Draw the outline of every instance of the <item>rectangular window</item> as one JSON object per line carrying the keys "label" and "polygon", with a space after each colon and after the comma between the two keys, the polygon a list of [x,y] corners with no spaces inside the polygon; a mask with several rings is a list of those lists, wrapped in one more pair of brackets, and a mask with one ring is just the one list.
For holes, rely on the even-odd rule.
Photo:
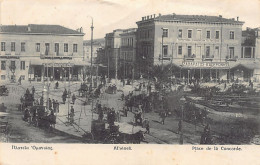
{"label": "rectangular window", "polygon": [[1,70],[6,70],[6,61],[1,61]]}
{"label": "rectangular window", "polygon": [[251,58],[252,51],[251,47],[244,47],[245,51],[244,50],[245,55],[244,53],[244,58]]}
{"label": "rectangular window", "polygon": [[21,52],[25,52],[25,43],[23,41],[21,44]]}
{"label": "rectangular window", "polygon": [[15,50],[15,42],[11,42],[11,51],[14,52]]}
{"label": "rectangular window", "polygon": [[49,55],[49,49],[50,51],[49,43],[45,43],[45,55]]}
{"label": "rectangular window", "polygon": [[210,46],[206,46],[206,57],[210,57]]}
{"label": "rectangular window", "polygon": [[59,43],[55,43],[55,50],[57,57],[59,54]]}
{"label": "rectangular window", "polygon": [[36,52],[40,52],[40,43],[36,43]]}
{"label": "rectangular window", "polygon": [[5,75],[1,75],[1,80],[5,80],[6,76],[5,78]]}
{"label": "rectangular window", "polygon": [[163,37],[168,37],[168,29],[163,29]]}
{"label": "rectangular window", "polygon": [[229,47],[229,58],[232,58],[230,59],[234,58],[234,47]]}
{"label": "rectangular window", "polygon": [[201,40],[201,30],[197,30],[196,39]]}
{"label": "rectangular window", "polygon": [[1,51],[5,51],[5,42],[1,42]]}
{"label": "rectangular window", "polygon": [[68,44],[66,42],[64,45],[64,52],[68,52]]}
{"label": "rectangular window", "polygon": [[219,56],[219,46],[216,46],[215,48],[214,57]]}
{"label": "rectangular window", "polygon": [[188,46],[188,56],[189,58],[192,54],[192,46]]}
{"label": "rectangular window", "polygon": [[210,39],[210,31],[207,31],[207,36],[206,34],[207,39]]}
{"label": "rectangular window", "polygon": [[168,45],[163,45],[163,56],[167,56],[168,54]]}
{"label": "rectangular window", "polygon": [[77,44],[73,44],[73,52],[77,52]]}
{"label": "rectangular window", "polygon": [[234,39],[234,31],[230,31],[230,39]]}
{"label": "rectangular window", "polygon": [[216,34],[215,38],[218,39],[219,39],[219,33],[221,32],[217,31],[216,30]]}
{"label": "rectangular window", "polygon": [[182,29],[179,29],[178,34],[178,38],[182,38]]}
{"label": "rectangular window", "polygon": [[188,30],[188,38],[192,38],[192,30]]}
{"label": "rectangular window", "polygon": [[11,67],[12,69],[16,69],[15,61],[11,61]]}
{"label": "rectangular window", "polygon": [[25,70],[25,61],[21,61],[20,64],[20,70]]}
{"label": "rectangular window", "polygon": [[182,46],[178,46],[178,54],[181,55],[182,55]]}

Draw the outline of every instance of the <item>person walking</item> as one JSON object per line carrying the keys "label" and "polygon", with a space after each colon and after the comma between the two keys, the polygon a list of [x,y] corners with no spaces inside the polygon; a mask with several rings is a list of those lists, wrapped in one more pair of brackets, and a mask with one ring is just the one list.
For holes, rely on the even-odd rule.
{"label": "person walking", "polygon": [[182,133],[182,120],[180,120],[178,124],[178,134],[181,133]]}
{"label": "person walking", "polygon": [[59,103],[57,99],[56,101],[56,110],[58,114],[59,112]]}
{"label": "person walking", "polygon": [[72,102],[74,106],[76,98],[75,94],[73,94],[72,98]]}
{"label": "person walking", "polygon": [[71,106],[70,112],[71,110],[70,115],[70,124],[72,125],[74,123],[74,119],[75,113],[73,106]]}

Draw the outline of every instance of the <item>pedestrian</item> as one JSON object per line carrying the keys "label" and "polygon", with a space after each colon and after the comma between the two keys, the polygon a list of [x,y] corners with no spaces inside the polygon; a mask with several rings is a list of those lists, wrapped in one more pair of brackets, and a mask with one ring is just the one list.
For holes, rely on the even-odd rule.
{"label": "pedestrian", "polygon": [[40,105],[43,105],[44,103],[43,97],[41,95],[40,100]]}
{"label": "pedestrian", "polygon": [[66,101],[66,95],[63,93],[62,97],[63,103],[64,105]]}
{"label": "pedestrian", "polygon": [[149,120],[146,124],[146,132],[144,132],[150,134],[150,131]]}
{"label": "pedestrian", "polygon": [[55,88],[58,89],[59,85],[58,80],[55,85]]}
{"label": "pedestrian", "polygon": [[59,103],[57,99],[56,101],[56,110],[58,114],[59,112]]}
{"label": "pedestrian", "polygon": [[72,100],[73,105],[74,104],[76,99],[75,93],[74,95],[73,93]]}
{"label": "pedestrian", "polygon": [[49,109],[52,109],[52,102],[50,98],[49,97],[48,102]]}
{"label": "pedestrian", "polygon": [[164,126],[166,116],[166,112],[162,112],[161,115],[161,122]]}
{"label": "pedestrian", "polygon": [[56,103],[54,99],[52,99],[52,107],[55,113],[56,113]]}
{"label": "pedestrian", "polygon": [[33,85],[32,87],[32,95],[34,95],[35,91],[35,89]]}
{"label": "pedestrian", "polygon": [[70,115],[70,124],[72,125],[74,123],[74,119],[75,113],[73,106],[71,106],[70,112],[71,110]]}
{"label": "pedestrian", "polygon": [[178,134],[181,133],[182,133],[182,120],[180,120],[178,124]]}
{"label": "pedestrian", "polygon": [[18,85],[21,85],[21,75],[18,80]]}

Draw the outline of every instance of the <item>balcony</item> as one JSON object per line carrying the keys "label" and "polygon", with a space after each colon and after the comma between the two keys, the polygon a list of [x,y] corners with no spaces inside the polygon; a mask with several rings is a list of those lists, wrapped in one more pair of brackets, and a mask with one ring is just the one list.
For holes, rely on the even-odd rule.
{"label": "balcony", "polygon": [[184,56],[184,60],[187,61],[195,61],[193,60],[197,57],[196,56],[195,54],[191,55],[187,55],[189,56],[185,55]]}
{"label": "balcony", "polygon": [[0,58],[9,59],[19,59],[20,58],[20,54],[19,53],[11,52],[6,52],[2,51],[0,57]]}
{"label": "balcony", "polygon": [[209,56],[202,55],[202,61],[211,61],[215,58],[214,57],[213,55]]}
{"label": "balcony", "polygon": [[46,54],[40,54],[40,58],[43,59],[72,59],[73,54],[64,56],[60,54],[58,56],[55,54],[56,55],[52,54],[44,55]]}
{"label": "balcony", "polygon": [[226,57],[226,61],[237,61],[238,57],[238,56],[231,57],[227,56]]}

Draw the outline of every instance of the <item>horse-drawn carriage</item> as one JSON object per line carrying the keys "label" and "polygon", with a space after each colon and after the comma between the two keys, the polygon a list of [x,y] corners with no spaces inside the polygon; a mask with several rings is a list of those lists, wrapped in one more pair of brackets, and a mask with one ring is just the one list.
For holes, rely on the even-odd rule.
{"label": "horse-drawn carriage", "polygon": [[24,111],[24,115],[23,120],[28,122],[33,125],[38,127],[48,129],[56,124],[56,117],[53,112],[47,110],[45,106],[39,105],[35,106],[33,106],[25,109]]}
{"label": "horse-drawn carriage", "polygon": [[9,92],[6,86],[2,85],[1,87],[0,85],[0,96],[6,96],[10,93]]}
{"label": "horse-drawn carriage", "polygon": [[88,91],[88,87],[86,83],[82,83],[79,90],[78,89],[79,95],[80,96],[85,97],[86,96]]}
{"label": "horse-drawn carriage", "polygon": [[141,141],[144,141],[144,133],[141,131],[140,131],[133,133],[127,133],[120,131],[119,130],[119,126],[115,125],[110,125],[107,129],[104,121],[94,120],[93,122],[92,120],[91,132],[91,136],[84,135],[84,138],[92,138],[92,140],[99,142],[97,143],[114,144],[130,144],[128,143],[140,144]]}

